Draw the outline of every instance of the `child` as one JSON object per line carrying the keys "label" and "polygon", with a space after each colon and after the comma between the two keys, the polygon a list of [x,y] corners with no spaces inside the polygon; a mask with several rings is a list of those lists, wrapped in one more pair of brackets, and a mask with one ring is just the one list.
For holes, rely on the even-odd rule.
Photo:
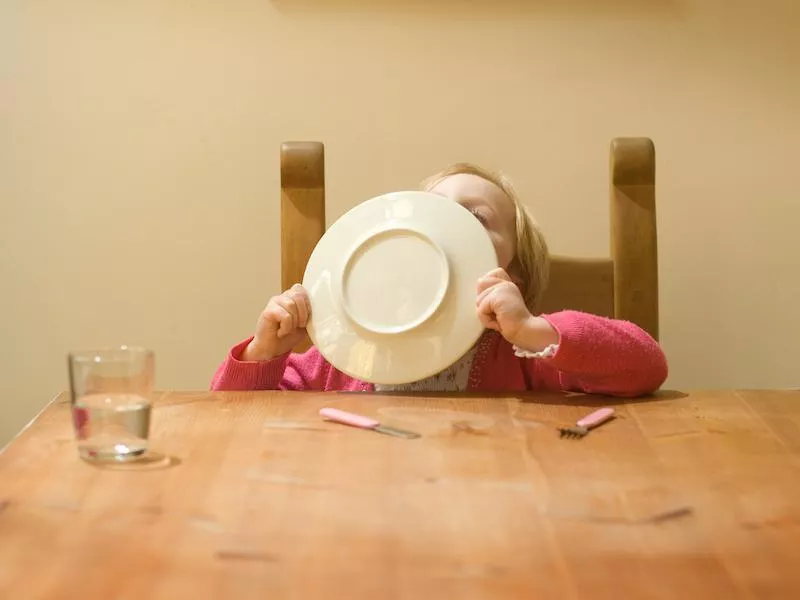
{"label": "child", "polygon": [[486,330],[474,347],[452,366],[425,380],[401,386],[376,386],[350,377],[331,366],[314,347],[300,355],[289,351],[306,336],[305,328],[312,310],[306,291],[299,284],[270,300],[259,318],[254,335],[233,347],[213,377],[212,390],[252,390],[256,389],[431,392],[442,391],[515,392],[530,390],[572,391],[628,397],[657,391],[667,377],[667,363],[661,348],[651,336],[632,323],[569,310],[539,315],[535,312],[546,285],[549,268],[548,249],[540,231],[507,179],[470,164],[456,164],[425,181],[422,188],[461,203],[484,225],[494,245],[500,267],[484,275],[476,285],[476,311]]}

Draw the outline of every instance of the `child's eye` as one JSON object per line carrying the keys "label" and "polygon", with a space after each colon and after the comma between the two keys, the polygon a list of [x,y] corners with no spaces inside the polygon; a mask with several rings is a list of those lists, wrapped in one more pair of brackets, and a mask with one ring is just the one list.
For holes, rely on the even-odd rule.
{"label": "child's eye", "polygon": [[470,211],[476,219],[484,225],[484,226],[487,225],[487,220],[486,216],[476,209],[472,208]]}

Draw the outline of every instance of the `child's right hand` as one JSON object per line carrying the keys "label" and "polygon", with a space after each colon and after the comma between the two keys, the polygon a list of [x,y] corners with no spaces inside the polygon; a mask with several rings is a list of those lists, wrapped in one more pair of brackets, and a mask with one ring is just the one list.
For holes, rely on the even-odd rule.
{"label": "child's right hand", "polygon": [[307,336],[306,328],[311,312],[311,304],[306,290],[300,284],[296,284],[279,296],[272,297],[258,319],[255,335],[242,354],[241,361],[261,361],[270,360],[289,352]]}

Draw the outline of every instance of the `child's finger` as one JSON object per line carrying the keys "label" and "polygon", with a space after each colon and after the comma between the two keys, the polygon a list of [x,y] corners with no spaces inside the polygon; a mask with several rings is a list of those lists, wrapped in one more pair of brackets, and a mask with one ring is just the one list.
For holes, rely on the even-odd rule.
{"label": "child's finger", "polygon": [[512,285],[516,285],[507,273],[502,269],[496,269],[489,272],[478,280],[477,288],[479,293],[488,288],[495,285],[511,283]]}
{"label": "child's finger", "polygon": [[297,327],[303,328],[306,326],[308,318],[308,304],[302,294],[295,292],[291,292],[290,297],[296,307],[297,317]]}
{"label": "child's finger", "polygon": [[499,331],[500,327],[498,322],[494,314],[488,314],[484,312],[478,312],[478,316],[481,323],[485,328]]}
{"label": "child's finger", "polygon": [[487,290],[486,296],[478,303],[477,312],[479,319],[485,327],[495,329],[497,326],[496,314],[493,305],[490,298],[488,297],[492,290]]}
{"label": "child's finger", "polygon": [[479,293],[476,299],[476,305],[480,305],[487,300],[490,295],[499,291],[498,283],[485,289]]}
{"label": "child's finger", "polygon": [[308,325],[308,321],[311,317],[312,313],[311,302],[309,298],[305,293],[303,296],[303,301],[306,308],[306,322],[304,326],[304,327]]}
{"label": "child's finger", "polygon": [[496,278],[505,281],[511,282],[512,280],[508,273],[502,268],[497,268],[492,270],[485,274],[483,278]]}
{"label": "child's finger", "polygon": [[478,309],[477,312],[478,317],[481,323],[485,327],[489,327],[490,323],[494,320],[492,315],[486,313]]}
{"label": "child's finger", "polygon": [[287,295],[288,294],[295,298],[306,297],[308,296],[307,292],[303,286],[299,284],[295,284],[287,291]]}
{"label": "child's finger", "polygon": [[294,319],[292,315],[287,311],[281,320],[280,325],[278,331],[278,337],[283,338],[290,334],[294,329]]}
{"label": "child's finger", "polygon": [[298,306],[300,319],[298,326],[302,328],[306,327],[311,314],[311,303],[307,292],[303,286],[299,284],[294,284],[290,290],[290,294]]}
{"label": "child's finger", "polygon": [[478,294],[479,294],[490,288],[499,284],[503,283],[504,280],[497,278],[482,277],[478,280],[477,289]]}
{"label": "child's finger", "polygon": [[281,327],[279,331],[279,336],[287,335],[298,326],[299,320],[299,313],[297,304],[292,298],[285,295],[283,295],[275,299],[275,303],[287,313],[281,320]]}
{"label": "child's finger", "polygon": [[267,331],[274,331],[274,333],[278,338],[283,337],[282,328],[286,326],[282,325],[286,319],[292,317],[285,309],[273,301],[270,304],[264,312],[263,315],[264,320]]}

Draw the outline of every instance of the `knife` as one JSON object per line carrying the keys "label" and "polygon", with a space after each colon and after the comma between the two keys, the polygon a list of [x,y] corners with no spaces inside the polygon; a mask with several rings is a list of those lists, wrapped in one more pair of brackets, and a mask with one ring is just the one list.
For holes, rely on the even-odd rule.
{"label": "knife", "polygon": [[419,438],[421,434],[401,429],[383,425],[378,421],[370,418],[341,410],[333,408],[323,408],[318,412],[321,416],[330,421],[355,427],[374,431],[388,435],[409,439]]}

